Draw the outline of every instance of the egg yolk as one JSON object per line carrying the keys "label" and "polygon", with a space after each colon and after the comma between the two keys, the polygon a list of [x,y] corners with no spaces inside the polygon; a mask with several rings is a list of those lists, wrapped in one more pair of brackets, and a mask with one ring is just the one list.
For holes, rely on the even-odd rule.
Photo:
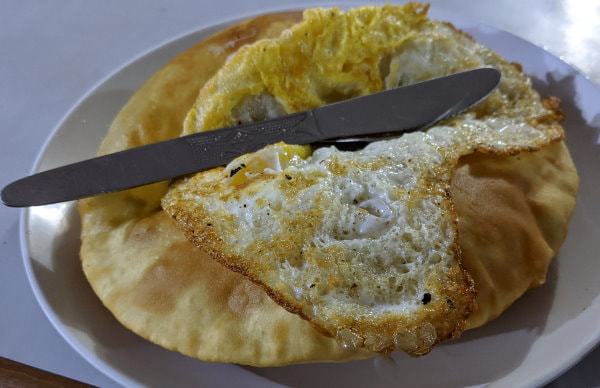
{"label": "egg yolk", "polygon": [[282,172],[289,164],[295,156],[305,160],[311,153],[311,147],[308,145],[291,145],[283,143],[277,143],[254,153],[242,155],[229,164],[226,168],[228,184],[233,185],[238,185],[243,183],[253,176],[264,173],[271,173],[273,174]]}

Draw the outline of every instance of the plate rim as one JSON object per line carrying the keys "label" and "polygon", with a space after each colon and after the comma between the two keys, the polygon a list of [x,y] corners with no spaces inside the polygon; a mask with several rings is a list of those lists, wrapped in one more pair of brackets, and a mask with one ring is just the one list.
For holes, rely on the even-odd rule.
{"label": "plate rim", "polygon": [[[241,21],[264,14],[306,9],[315,6],[321,7],[338,6],[346,8],[355,5],[366,5],[362,1],[342,0],[335,2],[304,2],[292,5],[268,6],[258,11],[240,12],[223,17],[215,21],[202,24],[170,38],[165,39],[133,56],[97,81],[74,102],[49,133],[39,150],[29,172],[31,174],[38,172],[51,142],[64,125],[82,103],[97,92],[97,90],[127,68],[144,59],[159,49],[210,29],[221,30]],[[39,305],[53,327],[75,352],[95,368],[118,384],[129,386],[138,386],[139,382],[133,380],[116,368],[112,367],[75,339],[68,331],[64,329],[58,314],[53,310],[42,290],[34,272],[30,253],[29,238],[30,234],[28,230],[31,214],[31,208],[22,208],[19,215],[19,241],[22,259],[28,282]],[[443,9],[431,8],[429,14],[434,19],[442,15],[447,19],[464,22],[491,29],[497,32],[507,35],[539,50],[584,79],[594,89],[600,94],[600,85],[590,79],[588,75],[576,67],[550,52],[545,48],[495,26],[483,23],[475,19],[461,15],[457,12]],[[550,382],[570,369],[592,351],[600,345],[600,327],[595,336],[591,336],[589,341],[561,363],[561,369],[547,369],[532,380],[525,382],[527,386],[539,386]],[[71,205],[75,206],[75,201],[70,201]],[[266,378],[257,375],[257,377],[267,380]],[[376,2],[368,5],[380,4]]]}

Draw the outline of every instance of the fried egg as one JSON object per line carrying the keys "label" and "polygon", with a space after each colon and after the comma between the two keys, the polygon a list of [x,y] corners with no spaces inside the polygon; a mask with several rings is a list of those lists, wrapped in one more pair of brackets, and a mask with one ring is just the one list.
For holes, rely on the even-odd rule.
{"label": "fried egg", "polygon": [[161,205],[176,221],[187,237],[233,271],[240,272],[262,286],[280,305],[310,321],[318,330],[337,339],[343,346],[387,353],[397,349],[416,355],[427,353],[435,343],[459,335],[476,303],[472,280],[461,264],[456,215],[448,188],[460,157],[476,152],[509,155],[541,148],[564,137],[555,112],[544,106],[528,80],[518,68],[448,24],[427,19],[427,6],[411,3],[404,6],[361,7],[344,12],[337,9],[307,9],[302,22],[285,31],[279,38],[262,40],[239,50],[202,89],[184,123],[185,134],[270,118],[385,89],[396,87],[472,68],[493,66],[504,74],[499,88],[485,101],[472,110],[422,132],[409,133],[397,139],[374,142],[362,150],[349,152],[330,147],[313,150],[308,146],[278,143],[252,154],[241,156],[226,166],[202,172],[173,183]]}

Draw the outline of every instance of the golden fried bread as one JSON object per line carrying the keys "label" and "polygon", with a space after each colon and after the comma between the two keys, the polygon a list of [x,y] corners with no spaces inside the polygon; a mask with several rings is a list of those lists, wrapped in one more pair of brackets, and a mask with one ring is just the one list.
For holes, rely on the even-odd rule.
{"label": "golden fried bread", "polygon": [[[259,287],[241,275],[227,269],[189,242],[160,207],[160,201],[167,189],[167,181],[147,187],[81,200],[79,208],[82,219],[82,242],[81,257],[84,271],[95,292],[119,321],[136,333],[160,345],[206,361],[227,362],[261,366],[323,361],[344,361],[374,356],[370,351],[345,349],[334,340],[321,334],[306,321],[280,307]],[[286,13],[263,16],[237,25],[193,47],[170,62],[136,92],[114,121],[99,152],[103,154],[178,136],[184,119],[204,83],[221,67],[228,57],[242,46],[266,37],[278,37],[281,31],[302,19],[301,13]],[[518,192],[524,198],[523,207],[516,210],[530,212],[533,218],[513,236],[526,242],[536,232],[556,253],[564,236],[576,189],[576,175],[565,148],[548,148],[546,157],[538,157],[539,151],[510,165],[510,174],[499,174],[495,163],[485,163],[486,156],[476,160],[475,156],[461,157],[455,180],[461,171],[471,174],[468,178],[484,182],[488,174],[496,183],[506,179],[514,195],[497,195],[498,207],[505,206]],[[472,275],[480,298],[485,292],[497,299],[492,307],[491,297],[484,298],[466,324],[473,327],[472,318],[478,314],[484,320],[492,317],[512,303],[517,293],[506,292],[514,287],[524,290],[545,275],[545,267],[534,265],[529,272],[510,277],[511,281],[503,281],[504,272],[491,269],[486,276],[478,276],[474,269]],[[459,238],[464,266],[468,268],[470,259],[477,263],[485,254],[489,241],[482,240],[477,227],[472,227],[473,233],[462,235],[463,225],[475,219],[483,223],[486,218],[474,209],[472,217],[458,217]],[[270,106],[274,100],[269,96],[259,95],[235,105],[232,114],[245,122],[282,113],[279,106]],[[517,250],[500,242],[494,249],[498,264],[508,257],[515,262],[525,262],[540,257],[541,248]],[[279,154],[281,162],[308,157],[310,149],[286,146]],[[520,183],[530,179],[534,171],[555,167],[549,180],[537,180],[532,183],[537,194],[533,197],[531,187]],[[477,198],[477,193],[455,193],[454,183],[451,187],[454,207],[470,202],[470,195]],[[256,171],[261,172],[261,157],[255,159]],[[487,113],[485,103],[476,109],[483,114]],[[524,92],[537,98],[536,93],[525,87]],[[402,61],[396,60],[392,68],[400,69]],[[483,261],[481,273],[485,274],[487,262]],[[503,98],[504,94],[497,94],[492,99]],[[325,100],[340,98],[333,94]],[[239,174],[237,183],[246,176]]]}
{"label": "golden fried bread", "polygon": [[463,264],[475,282],[477,293],[478,308],[468,317],[467,328],[479,327],[499,315],[528,289],[542,285],[545,281],[548,266],[557,253],[566,236],[568,223],[573,211],[578,187],[578,177],[567,148],[563,141],[543,147],[538,152],[525,152],[509,157],[475,153],[461,159],[452,180],[451,190],[455,209],[458,216],[458,228]]}

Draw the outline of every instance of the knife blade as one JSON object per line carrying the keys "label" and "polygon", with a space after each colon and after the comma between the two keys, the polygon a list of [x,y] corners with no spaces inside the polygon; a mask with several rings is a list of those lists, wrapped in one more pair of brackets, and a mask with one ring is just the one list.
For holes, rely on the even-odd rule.
{"label": "knife blade", "polygon": [[500,72],[492,68],[480,68],[351,99],[270,120],[203,132],[110,154],[42,172],[18,180],[4,187],[0,194],[3,204],[13,207],[34,206],[67,201],[136,187],[223,165],[241,155],[259,150],[267,145],[281,141],[291,144],[308,144],[335,138],[370,135],[419,129],[463,111],[486,98],[498,85],[501,77]]}

